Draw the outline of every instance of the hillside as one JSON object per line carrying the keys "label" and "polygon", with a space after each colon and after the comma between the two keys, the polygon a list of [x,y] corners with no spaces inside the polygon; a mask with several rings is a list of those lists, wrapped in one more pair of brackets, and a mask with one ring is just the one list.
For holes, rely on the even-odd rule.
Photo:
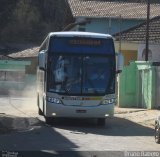
{"label": "hillside", "polygon": [[71,21],[66,16],[68,15],[67,5],[65,0],[0,0],[0,43],[13,42],[19,43],[24,43],[28,42],[33,43],[38,43],[42,41],[48,32],[53,31],[59,31],[67,25]]}
{"label": "hillside", "polygon": [[[34,43],[39,45],[43,40],[48,32],[55,31],[61,31],[65,26],[74,21],[72,16],[68,5],[67,0],[0,0],[0,51],[4,46],[1,44],[16,43],[30,43]],[[94,1],[101,1],[123,2],[146,3],[146,0],[95,0]],[[151,3],[160,3],[160,1],[158,0],[152,0]],[[88,1],[88,0],[83,0],[81,1]],[[7,51],[11,51],[9,50],[5,50],[5,52]]]}

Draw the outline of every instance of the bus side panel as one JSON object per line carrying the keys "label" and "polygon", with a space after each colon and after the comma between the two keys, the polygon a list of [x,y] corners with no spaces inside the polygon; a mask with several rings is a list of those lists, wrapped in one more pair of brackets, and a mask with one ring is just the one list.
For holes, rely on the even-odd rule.
{"label": "bus side panel", "polygon": [[45,83],[45,78],[44,80],[45,76],[45,72],[41,70],[38,70],[37,75],[38,76],[37,81],[37,93],[39,100],[39,107],[42,112],[44,112],[44,99],[43,101],[44,94],[45,88],[44,90],[45,86],[44,87]]}

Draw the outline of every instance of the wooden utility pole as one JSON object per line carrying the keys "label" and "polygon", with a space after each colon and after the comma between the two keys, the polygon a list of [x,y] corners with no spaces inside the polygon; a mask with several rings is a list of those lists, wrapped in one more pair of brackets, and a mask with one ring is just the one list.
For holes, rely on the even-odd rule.
{"label": "wooden utility pole", "polygon": [[150,13],[150,0],[147,0],[147,18],[146,31],[146,48],[145,57],[145,61],[148,61],[149,45],[149,27]]}

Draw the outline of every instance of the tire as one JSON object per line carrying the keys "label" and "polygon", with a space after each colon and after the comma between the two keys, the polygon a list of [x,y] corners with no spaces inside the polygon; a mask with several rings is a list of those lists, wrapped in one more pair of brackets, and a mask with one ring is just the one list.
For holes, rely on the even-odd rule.
{"label": "tire", "polygon": [[160,127],[157,123],[155,126],[155,142],[159,144],[160,144]]}
{"label": "tire", "polygon": [[105,126],[105,120],[107,119],[103,118],[98,118],[97,120],[97,124],[100,126]]}

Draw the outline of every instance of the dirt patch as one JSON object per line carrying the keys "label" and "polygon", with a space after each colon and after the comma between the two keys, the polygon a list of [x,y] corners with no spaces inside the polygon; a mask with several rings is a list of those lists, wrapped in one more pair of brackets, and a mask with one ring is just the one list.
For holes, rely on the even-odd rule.
{"label": "dirt patch", "polygon": [[117,117],[126,119],[132,121],[141,125],[146,126],[152,128],[154,128],[155,120],[160,114],[160,110],[149,110],[145,109],[129,108],[120,108],[116,107],[115,110],[115,116]]}
{"label": "dirt patch", "polygon": [[0,115],[0,134],[4,134],[9,133],[12,131],[13,131],[13,129],[10,125],[11,120],[6,126],[5,123],[7,121],[3,122],[3,117],[5,116]]}
{"label": "dirt patch", "polygon": [[8,115],[2,114],[4,115],[0,115],[0,134],[5,134],[15,131],[26,131],[32,129],[33,126],[41,126],[42,124],[41,120],[40,122],[36,117],[18,117],[10,115]]}

